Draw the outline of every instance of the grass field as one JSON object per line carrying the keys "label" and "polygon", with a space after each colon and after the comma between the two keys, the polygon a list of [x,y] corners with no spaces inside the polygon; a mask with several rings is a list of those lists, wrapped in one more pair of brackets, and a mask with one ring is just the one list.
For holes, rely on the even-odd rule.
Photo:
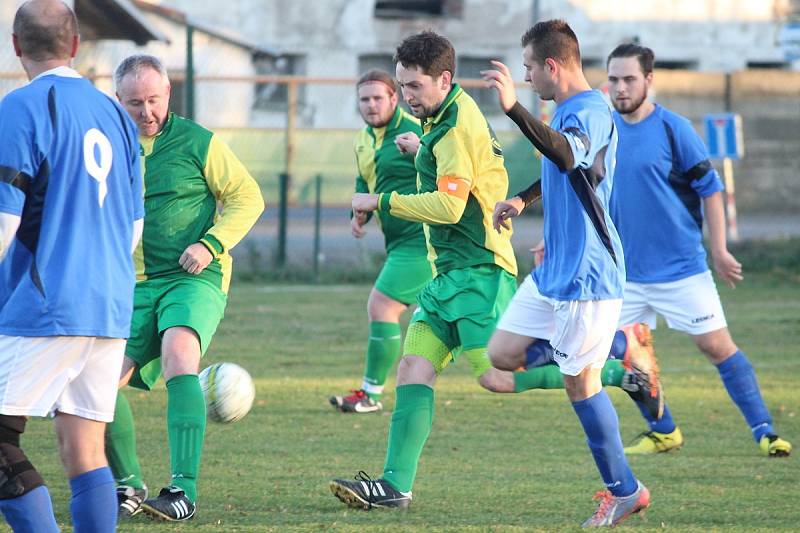
{"label": "grass field", "polygon": [[[157,524],[140,515],[121,527],[121,531],[277,532],[292,531],[365,531],[418,532],[441,531],[572,531],[596,509],[590,497],[602,486],[573,411],[562,391],[538,391],[517,395],[494,395],[479,388],[462,362],[447,369],[437,384],[435,423],[421,461],[411,509],[406,512],[348,510],[331,495],[326,485],[330,477],[350,477],[361,469],[377,476],[381,473],[391,409],[394,403],[393,380],[387,385],[386,411],[376,415],[340,415],[327,404],[327,396],[359,385],[366,331],[365,304],[369,286],[274,286],[234,283],[226,317],[204,362],[234,361],[248,368],[257,383],[257,404],[244,420],[228,426],[209,423],[200,482],[200,498],[197,519],[182,525]],[[761,457],[738,411],[729,400],[715,370],[696,351],[688,338],[661,327],[654,333],[669,405],[687,440],[682,451],[651,457],[633,457],[630,464],[653,493],[653,505],[644,518],[634,517],[624,524],[627,529],[685,531],[797,531],[800,526],[797,454],[785,460]],[[800,285],[783,278],[756,275],[734,291],[721,289],[734,338],[749,355],[758,373],[764,395],[780,433],[800,445],[800,358]],[[169,480],[165,421],[166,392],[162,387],[149,394],[128,394],[138,422],[139,450],[147,484],[156,491]],[[59,522],[69,532],[68,487],[60,469],[51,422],[33,420],[23,443],[49,483]],[[617,389],[609,390],[619,410],[624,441],[632,439],[645,426],[630,400]]]}

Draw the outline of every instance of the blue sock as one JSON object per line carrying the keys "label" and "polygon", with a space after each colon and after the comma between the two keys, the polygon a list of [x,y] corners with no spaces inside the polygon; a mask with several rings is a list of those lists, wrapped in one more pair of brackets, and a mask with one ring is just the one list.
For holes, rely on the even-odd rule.
{"label": "blue sock", "polygon": [[538,339],[530,345],[526,350],[525,370],[526,369],[543,366],[555,362],[553,358],[553,349],[548,340]]}
{"label": "blue sock", "polygon": [[60,531],[56,523],[49,492],[46,486],[42,485],[19,497],[10,499],[0,499],[0,510],[13,531],[29,533],[56,533]]}
{"label": "blue sock", "polygon": [[659,420],[654,419],[643,403],[639,401],[635,401],[635,403],[639,409],[643,417],[647,422],[650,430],[660,433],[670,433],[676,430],[676,425],[671,415],[671,413],[666,403],[664,405],[663,417]]}
{"label": "blue sock", "polygon": [[70,509],[75,533],[97,533],[114,532],[116,528],[118,506],[115,487],[115,482],[110,468],[106,466],[79,475],[69,480],[72,496],[70,504]]}
{"label": "blue sock", "polygon": [[612,344],[610,349],[608,358],[622,360],[627,349],[627,339],[623,331],[617,330],[612,341]]}
{"label": "blue sock", "polygon": [[761,396],[759,386],[753,369],[746,355],[741,351],[737,351],[734,355],[727,359],[717,366],[721,379],[731,398],[741,411],[752,432],[754,438],[757,443],[764,435],[773,434],[772,420]]}
{"label": "blue sock", "polygon": [[614,496],[622,497],[633,494],[637,489],[637,482],[629,466],[623,451],[623,447],[619,431],[619,424],[617,414],[605,390],[600,392],[586,399],[571,403],[582,425],[587,438],[587,442],[595,460],[598,469],[607,487]]}

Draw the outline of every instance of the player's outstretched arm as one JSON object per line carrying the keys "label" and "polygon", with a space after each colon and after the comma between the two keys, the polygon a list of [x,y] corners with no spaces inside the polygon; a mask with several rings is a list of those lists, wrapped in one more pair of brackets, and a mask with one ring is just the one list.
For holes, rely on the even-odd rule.
{"label": "player's outstretched arm", "polygon": [[523,133],[542,154],[556,164],[562,172],[574,168],[574,157],[571,146],[564,135],[548,126],[534,117],[517,101],[513,80],[508,67],[501,62],[493,60],[491,64],[497,69],[481,71],[481,75],[497,92],[501,108],[518,126]]}
{"label": "player's outstretched arm", "polygon": [[479,72],[485,81],[489,82],[490,87],[494,88],[498,95],[500,106],[505,113],[509,112],[517,102],[516,94],[513,79],[507,66],[501,62],[496,60],[489,61],[496,69],[483,71]]}
{"label": "player's outstretched arm", "polygon": [[743,281],[742,266],[731,253],[727,250],[726,231],[722,194],[718,191],[703,199],[705,219],[708,225],[711,254],[714,267],[718,275],[729,287],[735,288],[736,283]]}

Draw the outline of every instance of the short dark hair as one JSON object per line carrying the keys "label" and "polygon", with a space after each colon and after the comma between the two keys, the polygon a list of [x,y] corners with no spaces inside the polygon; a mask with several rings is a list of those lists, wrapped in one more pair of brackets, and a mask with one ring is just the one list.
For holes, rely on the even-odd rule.
{"label": "short dark hair", "polygon": [[437,79],[444,71],[449,71],[454,77],[455,73],[455,51],[451,41],[431,31],[425,31],[405,38],[398,46],[393,60],[402,64],[404,68],[418,67],[427,75]]}
{"label": "short dark hair", "polygon": [[17,10],[13,24],[13,32],[16,37],[22,54],[35,61],[43,61],[55,59],[69,59],[71,56],[73,40],[78,33],[78,22],[73,10],[63,3],[54,10],[49,10],[45,13],[31,5],[31,2],[26,2]]}
{"label": "short dark hair", "polygon": [[650,48],[633,43],[627,43],[619,45],[612,51],[608,57],[606,66],[607,68],[612,58],[623,58],[636,57],[645,76],[649,75],[653,71],[655,59],[654,52]]}
{"label": "short dark hair", "polygon": [[574,32],[565,20],[557,19],[539,22],[525,32],[521,39],[521,44],[523,48],[531,44],[534,59],[543,64],[547,58],[551,58],[564,65],[581,65],[581,58],[578,40]]}
{"label": "short dark hair", "polygon": [[390,95],[394,95],[397,91],[397,87],[394,79],[390,74],[383,70],[377,69],[371,69],[364,73],[359,79],[357,83],[357,88],[366,83],[375,82],[379,82],[385,84],[389,90]]}

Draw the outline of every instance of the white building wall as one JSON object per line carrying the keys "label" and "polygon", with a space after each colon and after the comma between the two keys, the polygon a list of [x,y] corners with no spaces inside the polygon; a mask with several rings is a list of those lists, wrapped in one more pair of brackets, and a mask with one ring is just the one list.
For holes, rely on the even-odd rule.
{"label": "white building wall", "polygon": [[[374,15],[374,0],[240,0],[234,3],[224,0],[160,0],[165,5],[185,10],[197,18],[228,27],[257,42],[306,58],[304,74],[313,77],[354,77],[358,75],[358,57],[367,54],[393,54],[395,47],[404,36],[425,29],[432,29],[450,38],[460,56],[501,58],[521,77],[519,38],[532,23],[534,0],[465,0],[461,18],[377,19]],[[782,0],[538,0],[540,19],[564,18],[573,26],[581,42],[584,57],[602,65],[608,53],[619,43],[637,37],[642,43],[654,49],[658,59],[692,65],[701,71],[732,71],[744,69],[748,62],[782,62],[783,58],[776,41],[780,18],[788,4]],[[307,88],[302,125],[324,127],[354,127],[358,124],[353,91],[342,87],[319,85]]]}

